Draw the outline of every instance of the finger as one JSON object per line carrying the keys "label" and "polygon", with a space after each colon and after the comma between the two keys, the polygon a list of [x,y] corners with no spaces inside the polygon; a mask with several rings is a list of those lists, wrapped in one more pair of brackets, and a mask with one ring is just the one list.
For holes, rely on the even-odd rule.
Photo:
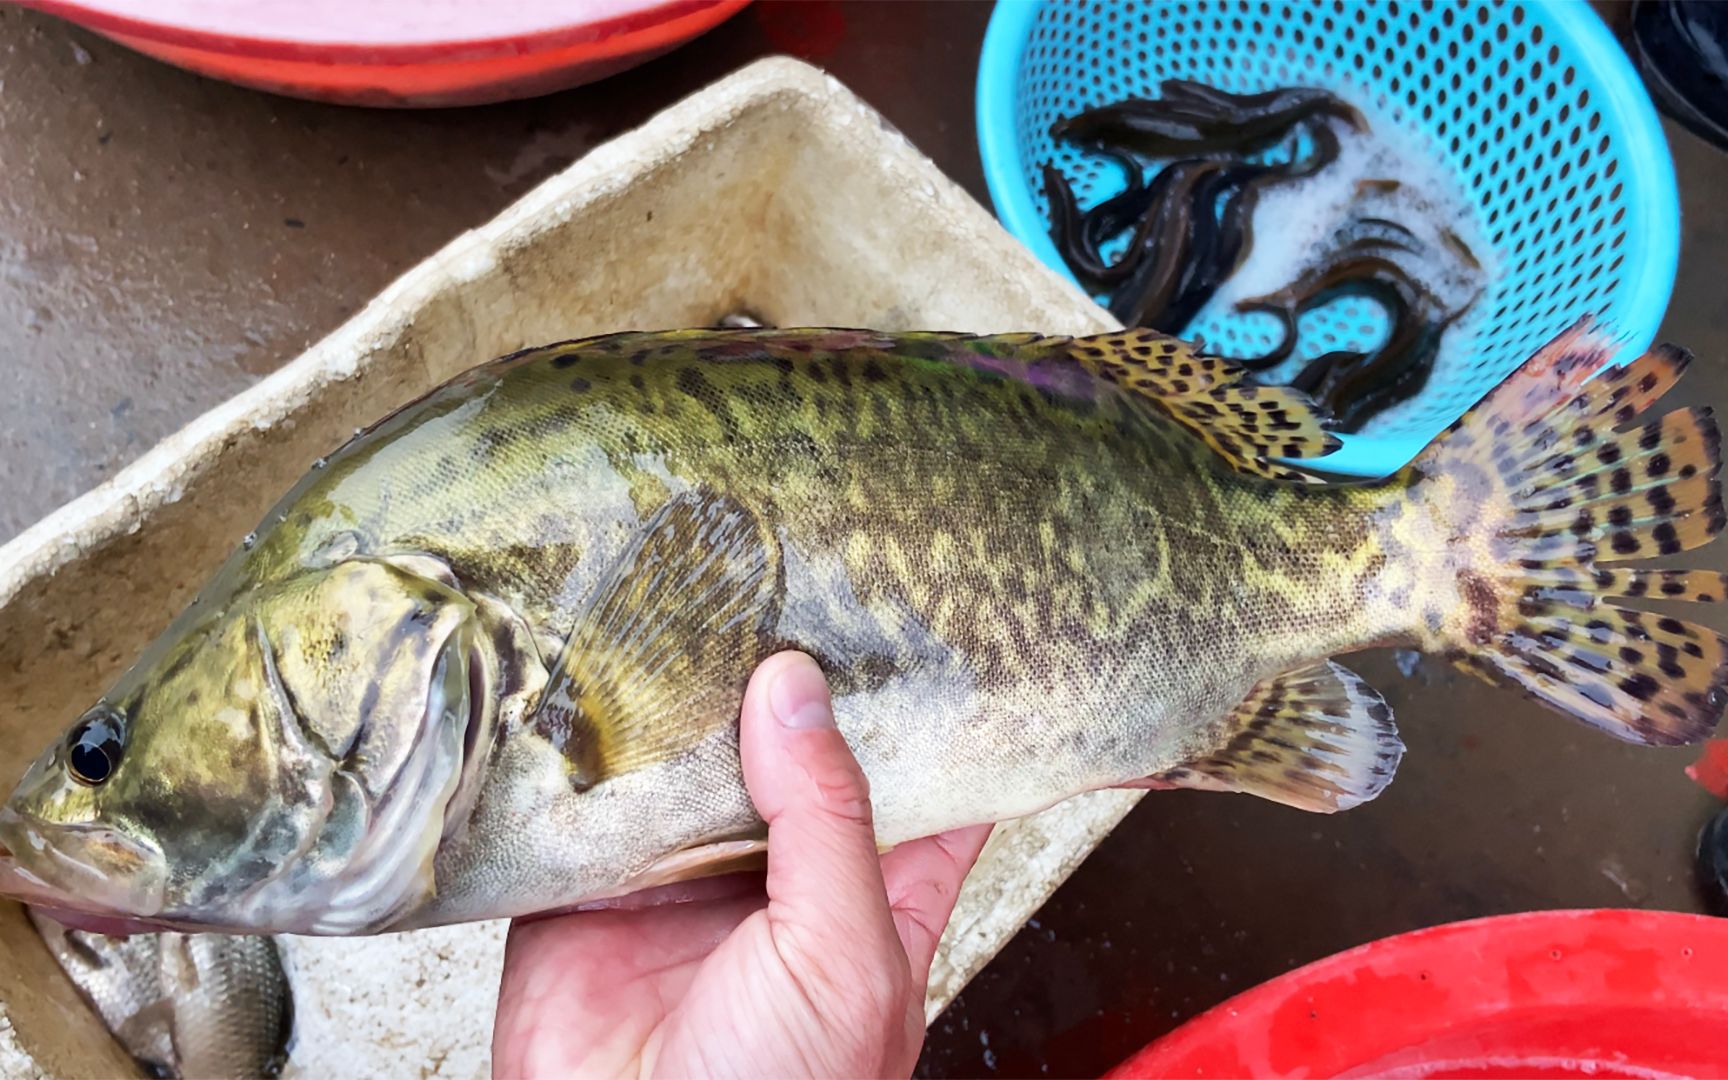
{"label": "finger", "polygon": [[744,776],[751,798],[769,830],[767,884],[770,920],[800,927],[820,939],[875,948],[892,933],[872,819],[867,781],[835,724],[828,689],[819,668],[808,656],[794,652],[773,656],[758,669],[746,693],[741,719],[740,739]]}
{"label": "finger", "polygon": [[626,1069],[667,1009],[667,1003],[680,1000],[710,954],[763,904],[759,893],[724,900],[667,907],[649,911],[597,911],[512,923],[507,940],[493,1036],[494,1074],[500,1076],[618,1075]]}
{"label": "finger", "polygon": [[526,979],[554,978],[566,994],[584,993],[603,999],[623,984],[674,965],[700,960],[727,938],[737,925],[761,907],[760,896],[741,895],[708,903],[672,906],[649,911],[598,910],[512,921],[506,943],[506,985]]}
{"label": "finger", "polygon": [[924,986],[941,937],[947,925],[964,878],[975,863],[992,829],[988,824],[955,830],[902,845],[883,857],[881,865],[895,927],[907,955],[913,979],[920,988]]}

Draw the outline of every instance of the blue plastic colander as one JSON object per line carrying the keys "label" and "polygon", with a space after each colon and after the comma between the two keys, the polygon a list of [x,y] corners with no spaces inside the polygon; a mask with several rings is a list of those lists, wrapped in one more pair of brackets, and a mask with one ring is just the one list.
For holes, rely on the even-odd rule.
{"label": "blue plastic colander", "polygon": [[[1472,310],[1451,331],[1446,355],[1416,399],[1377,419],[1326,460],[1327,468],[1352,476],[1378,476],[1396,470],[1560,329],[1589,313],[1624,341],[1623,362],[1652,341],[1669,300],[1678,256],[1679,207],[1672,162],[1655,110],[1632,67],[1607,28],[1583,0],[1472,3],[1381,0],[1003,0],[995,9],[984,43],[977,88],[978,130],[986,178],[1002,223],[1047,264],[1072,277],[1051,239],[1040,168],[1052,159],[1072,182],[1082,208],[1122,190],[1120,168],[1050,136],[1052,122],[1090,107],[1133,97],[1157,97],[1161,80],[1184,77],[1237,93],[1300,85],[1324,87],[1364,109],[1378,129],[1392,123],[1399,143],[1424,156],[1425,171],[1449,178],[1476,219],[1465,232],[1486,245],[1484,263],[1495,270]],[[1374,346],[1387,332],[1385,315],[1371,302],[1344,300],[1310,313],[1301,321],[1298,356]],[[1182,331],[1225,355],[1259,355],[1278,336],[1270,315],[1212,309]]]}

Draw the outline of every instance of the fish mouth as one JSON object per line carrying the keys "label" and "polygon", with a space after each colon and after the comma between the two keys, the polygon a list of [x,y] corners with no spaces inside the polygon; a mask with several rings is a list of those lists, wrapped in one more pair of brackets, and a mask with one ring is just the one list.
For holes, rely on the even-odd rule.
{"label": "fish mouth", "polygon": [[60,890],[20,865],[12,852],[0,842],[0,895],[26,905],[64,927],[117,936],[171,929],[163,924],[103,909],[99,905],[88,904]]}
{"label": "fish mouth", "polygon": [[184,926],[121,916],[106,916],[68,909],[32,905],[31,910],[69,930],[78,930],[110,937],[126,937],[138,934],[184,931]]}
{"label": "fish mouth", "polygon": [[[9,807],[0,809],[0,896],[29,905],[63,925],[100,930],[104,933],[132,933],[161,928],[152,917],[162,910],[161,855],[154,848],[105,827],[44,823]],[[80,859],[65,848],[83,848],[109,865],[107,871],[93,859]]]}

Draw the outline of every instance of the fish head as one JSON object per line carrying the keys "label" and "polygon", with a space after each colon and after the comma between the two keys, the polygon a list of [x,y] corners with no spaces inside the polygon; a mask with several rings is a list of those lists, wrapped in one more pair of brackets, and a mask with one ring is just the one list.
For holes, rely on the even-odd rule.
{"label": "fish head", "polygon": [[309,570],[239,593],[215,612],[182,620],[33,764],[0,814],[0,889],[37,906],[95,920],[131,920],[132,928],[322,933],[366,933],[388,924],[431,892],[433,859],[477,736],[485,666],[473,605],[449,582],[428,578],[382,561],[356,560]]}

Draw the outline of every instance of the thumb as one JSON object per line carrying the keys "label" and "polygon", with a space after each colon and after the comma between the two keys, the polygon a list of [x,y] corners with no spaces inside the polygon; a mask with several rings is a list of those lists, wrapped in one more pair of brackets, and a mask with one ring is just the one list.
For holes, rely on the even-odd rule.
{"label": "thumb", "polygon": [[891,955],[900,948],[887,901],[875,836],[867,781],[835,723],[827,685],[817,664],[803,653],[789,652],[773,656],[759,667],[746,693],[741,719],[740,740],[744,777],[750,796],[769,829],[767,887],[770,921],[795,933],[796,945],[811,949],[813,959],[834,953],[869,956]]}

